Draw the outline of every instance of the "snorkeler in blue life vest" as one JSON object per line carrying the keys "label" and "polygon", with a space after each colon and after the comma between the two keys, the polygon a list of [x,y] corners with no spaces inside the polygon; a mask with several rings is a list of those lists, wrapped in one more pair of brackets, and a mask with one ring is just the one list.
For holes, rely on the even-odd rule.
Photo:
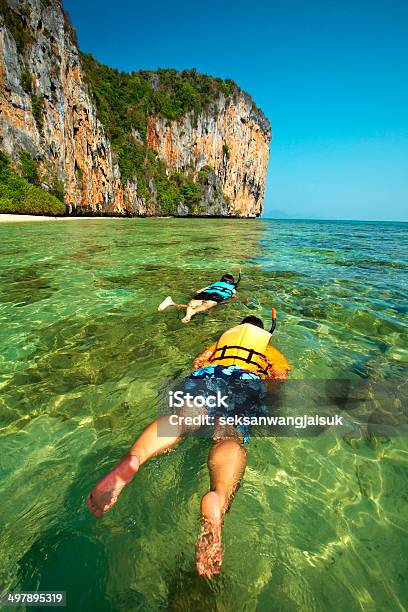
{"label": "snorkeler in blue life vest", "polygon": [[164,301],[158,306],[158,311],[162,311],[171,306],[178,308],[186,309],[186,315],[180,320],[184,323],[188,323],[194,315],[206,311],[220,303],[232,298],[237,298],[236,291],[241,278],[241,270],[239,270],[238,278],[236,282],[231,274],[224,274],[219,281],[213,283],[201,289],[194,294],[188,304],[176,304],[170,296],[166,297]]}

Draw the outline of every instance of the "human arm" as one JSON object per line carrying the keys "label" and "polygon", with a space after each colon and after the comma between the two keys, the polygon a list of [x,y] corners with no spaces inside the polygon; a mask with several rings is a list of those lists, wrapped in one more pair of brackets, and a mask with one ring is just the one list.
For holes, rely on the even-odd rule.
{"label": "human arm", "polygon": [[215,345],[213,345],[207,348],[195,358],[192,365],[193,365],[193,369],[197,369],[201,367],[206,363],[207,363],[213,354],[214,352]]}
{"label": "human arm", "polygon": [[283,381],[287,380],[289,370],[287,369],[276,369],[272,367],[271,366],[268,370],[269,378],[273,380]]}
{"label": "human arm", "polygon": [[287,379],[288,375],[288,372],[292,369],[290,365],[287,361],[283,354],[274,347],[268,346],[266,353],[268,364],[267,370],[268,372],[268,378],[275,380],[279,380],[283,381]]}

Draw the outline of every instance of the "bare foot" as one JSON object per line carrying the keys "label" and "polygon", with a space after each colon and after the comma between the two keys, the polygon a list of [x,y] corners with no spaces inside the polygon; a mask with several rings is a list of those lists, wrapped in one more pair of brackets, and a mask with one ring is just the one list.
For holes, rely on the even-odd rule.
{"label": "bare foot", "polygon": [[192,317],[189,317],[185,316],[185,317],[181,319],[182,324],[183,323],[187,323],[190,322],[191,318]]}
{"label": "bare foot", "polygon": [[124,457],[111,471],[99,480],[87,497],[87,504],[90,511],[98,518],[111,509],[116,502],[123,488],[133,477],[138,470],[140,463],[138,457],[129,454]]}
{"label": "bare foot", "polygon": [[222,527],[222,501],[215,492],[209,492],[203,497],[202,504],[201,531],[196,544],[196,565],[197,573],[205,578],[210,579],[221,571],[222,559],[221,529]]}
{"label": "bare foot", "polygon": [[171,297],[169,296],[165,298],[165,299],[158,307],[158,311],[162,311],[169,307],[170,306],[175,306],[175,304]]}

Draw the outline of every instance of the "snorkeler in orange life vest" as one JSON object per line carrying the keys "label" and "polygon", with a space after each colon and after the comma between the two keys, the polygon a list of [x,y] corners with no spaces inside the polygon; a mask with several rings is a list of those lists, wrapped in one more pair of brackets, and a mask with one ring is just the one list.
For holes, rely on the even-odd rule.
{"label": "snorkeler in orange life vest", "polygon": [[220,303],[232,298],[237,298],[236,291],[241,278],[241,271],[240,269],[236,283],[233,276],[229,274],[224,274],[219,281],[212,283],[196,292],[188,304],[177,304],[172,300],[171,296],[166,297],[164,301],[158,306],[158,311],[162,311],[171,306],[178,308],[186,309],[186,314],[180,322],[188,323],[194,315],[206,311]]}
{"label": "snorkeler in orange life vest", "polygon": [[[268,333],[259,318],[249,315],[238,325],[224,332],[217,341],[193,360],[193,372],[182,383],[184,389],[193,392],[193,397],[203,399],[203,389],[209,380],[208,387],[214,393],[214,386],[228,394],[228,406],[219,405],[215,407],[209,405],[200,408],[188,406],[186,400],[177,411],[172,407],[173,414],[162,416],[148,426],[137,439],[125,457],[106,475],[99,480],[87,497],[88,509],[99,518],[115,504],[123,488],[131,481],[142,464],[180,442],[184,434],[196,431],[201,426],[186,424],[187,418],[211,415],[215,425],[212,436],[214,441],[208,456],[208,466],[210,474],[210,490],[201,498],[201,530],[196,543],[196,567],[198,574],[209,579],[220,572],[222,560],[221,532],[225,513],[229,510],[246,467],[247,453],[244,445],[250,438],[250,427],[246,425],[226,425],[221,416],[231,414],[256,416],[264,413],[262,398],[262,379],[285,380],[291,368],[283,355],[268,343],[275,328],[276,317],[273,309],[272,313],[273,325]],[[240,393],[234,393],[234,383],[239,386]],[[173,417],[180,420],[174,424]]]}

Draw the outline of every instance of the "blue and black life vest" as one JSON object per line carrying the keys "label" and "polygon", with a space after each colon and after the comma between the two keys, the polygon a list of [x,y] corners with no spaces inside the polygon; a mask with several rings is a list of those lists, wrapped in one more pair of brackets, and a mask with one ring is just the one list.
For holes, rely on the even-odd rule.
{"label": "blue and black life vest", "polygon": [[210,285],[205,289],[205,293],[215,293],[219,295],[224,299],[231,298],[233,294],[236,286],[222,281],[218,281]]}

